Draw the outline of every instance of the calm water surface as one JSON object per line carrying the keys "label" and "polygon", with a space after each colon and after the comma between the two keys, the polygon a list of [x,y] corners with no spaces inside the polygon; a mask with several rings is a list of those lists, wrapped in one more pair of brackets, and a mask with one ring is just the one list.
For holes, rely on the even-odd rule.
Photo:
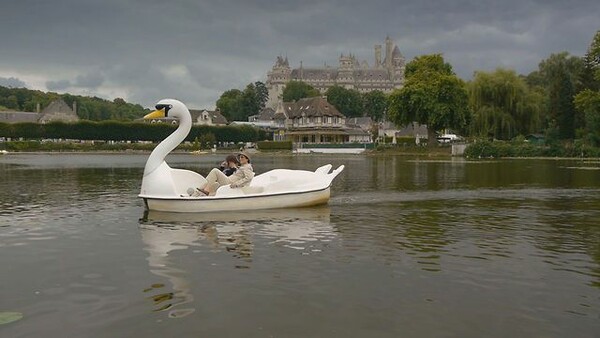
{"label": "calm water surface", "polygon": [[[0,327],[0,337],[481,337],[600,337],[600,161],[572,160],[513,160],[470,162],[459,160],[431,160],[397,156],[255,155],[252,162],[257,173],[280,167],[312,170],[324,164],[346,165],[346,169],[334,182],[330,205],[316,208],[210,214],[144,213],[142,201],[137,196],[147,155],[35,155],[0,156],[0,312],[22,312],[23,319]],[[171,166],[208,172],[223,156],[170,155]]]}

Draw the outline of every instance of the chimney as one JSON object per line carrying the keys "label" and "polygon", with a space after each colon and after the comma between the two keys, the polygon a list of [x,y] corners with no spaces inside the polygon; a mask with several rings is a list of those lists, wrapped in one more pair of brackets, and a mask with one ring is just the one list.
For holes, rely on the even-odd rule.
{"label": "chimney", "polygon": [[37,103],[36,106],[36,113],[40,113],[41,109],[40,107],[40,103]]}
{"label": "chimney", "polygon": [[73,107],[72,109],[75,114],[77,114],[77,105],[76,101],[73,101]]}

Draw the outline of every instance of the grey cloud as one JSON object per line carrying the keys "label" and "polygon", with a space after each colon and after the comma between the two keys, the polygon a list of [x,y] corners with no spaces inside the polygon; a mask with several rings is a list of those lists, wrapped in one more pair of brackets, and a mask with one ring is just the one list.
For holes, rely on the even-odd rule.
{"label": "grey cloud", "polygon": [[[218,1],[180,0],[168,2],[156,0],[59,0],[53,1],[5,0],[0,3],[0,38],[8,44],[0,52],[0,75],[46,77],[48,90],[71,89],[116,93],[147,106],[166,95],[182,97],[198,106],[211,107],[225,89],[244,87],[247,83],[265,79],[277,55],[287,55],[292,66],[321,67],[324,62],[336,66],[340,53],[351,53],[373,64],[373,44],[383,44],[386,34],[390,36],[408,59],[427,53],[442,53],[462,78],[469,79],[474,70],[488,70],[502,66],[526,73],[536,69],[538,63],[552,53],[566,50],[575,55],[583,55],[599,25],[600,9],[596,1],[576,0],[571,1],[511,0],[502,1],[448,0],[414,1],[390,0],[308,0],[304,1],[232,0]],[[69,80],[55,81],[66,77],[62,74],[81,74]],[[169,78],[163,72],[170,69]]]}
{"label": "grey cloud", "polygon": [[46,87],[51,91],[62,91],[70,87],[71,87],[71,82],[68,80],[59,80],[55,81],[47,81],[46,83]]}
{"label": "grey cloud", "polygon": [[13,77],[6,78],[4,77],[0,77],[0,86],[2,86],[12,88],[21,88],[26,87],[26,83],[17,78]]}
{"label": "grey cloud", "polygon": [[77,76],[74,83],[74,86],[87,88],[91,88],[91,89],[99,87],[104,81],[104,77],[102,74],[95,72],[97,73],[89,73]]}

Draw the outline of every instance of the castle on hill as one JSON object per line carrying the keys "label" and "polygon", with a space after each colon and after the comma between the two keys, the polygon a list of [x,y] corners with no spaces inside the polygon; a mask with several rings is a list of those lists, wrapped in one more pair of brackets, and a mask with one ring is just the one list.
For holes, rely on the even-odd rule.
{"label": "castle on hill", "polygon": [[322,68],[304,68],[301,61],[299,68],[291,68],[287,57],[278,56],[272,69],[268,72],[266,84],[269,92],[269,99],[266,106],[272,108],[276,107],[286,85],[290,81],[302,81],[312,86],[323,93],[329,88],[335,85],[365,93],[376,90],[388,93],[397,88],[401,88],[404,81],[405,59],[399,49],[388,36],[385,41],[385,56],[382,60],[382,45],[374,45],[375,63],[370,67],[366,60],[361,62],[352,54],[346,55],[342,54],[339,58],[339,64],[337,68],[326,66]]}

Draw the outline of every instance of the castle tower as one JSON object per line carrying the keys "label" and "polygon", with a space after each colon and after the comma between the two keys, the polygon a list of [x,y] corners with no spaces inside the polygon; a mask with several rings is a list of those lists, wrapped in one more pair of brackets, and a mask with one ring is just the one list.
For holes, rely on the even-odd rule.
{"label": "castle tower", "polygon": [[374,67],[376,68],[380,68],[381,66],[381,50],[382,46],[380,45],[375,45],[375,63]]}
{"label": "castle tower", "polygon": [[265,106],[273,108],[276,107],[279,98],[281,97],[286,84],[291,78],[291,69],[287,57],[278,56],[272,70],[267,73],[267,77],[266,86],[268,90],[268,94],[269,98]]}
{"label": "castle tower", "polygon": [[405,59],[404,57],[397,46],[396,45],[392,53],[393,78],[394,81],[403,82],[404,77],[405,63]]}
{"label": "castle tower", "polygon": [[389,70],[393,69],[392,68],[392,57],[393,43],[390,37],[388,35],[385,40],[386,48],[385,67]]}
{"label": "castle tower", "polygon": [[344,56],[342,53],[339,59],[339,70],[342,71],[351,71],[353,68],[354,61],[351,55],[347,56]]}
{"label": "castle tower", "polygon": [[355,60],[352,55],[345,56],[342,54],[339,59],[339,67],[338,71],[337,84],[347,89],[353,88],[354,84],[354,72]]}

